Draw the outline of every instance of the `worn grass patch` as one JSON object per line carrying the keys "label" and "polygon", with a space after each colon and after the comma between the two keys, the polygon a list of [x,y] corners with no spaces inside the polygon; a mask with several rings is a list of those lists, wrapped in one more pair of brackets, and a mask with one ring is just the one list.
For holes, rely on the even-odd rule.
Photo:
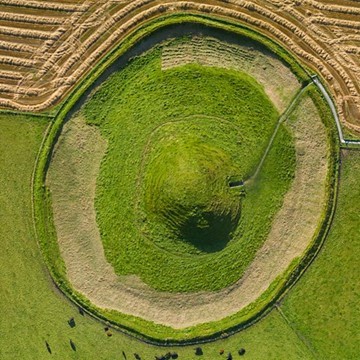
{"label": "worn grass patch", "polygon": [[217,38],[210,36],[191,36],[177,39],[165,46],[162,55],[162,68],[167,69],[193,63],[197,63],[206,66],[238,70],[238,71],[245,72],[256,79],[264,88],[264,90],[279,112],[284,112],[289,103],[294,96],[301,85],[295,74],[291,70],[288,64],[284,62],[267,48],[258,42],[246,37],[226,37],[226,33],[222,36],[228,40],[223,41]]}

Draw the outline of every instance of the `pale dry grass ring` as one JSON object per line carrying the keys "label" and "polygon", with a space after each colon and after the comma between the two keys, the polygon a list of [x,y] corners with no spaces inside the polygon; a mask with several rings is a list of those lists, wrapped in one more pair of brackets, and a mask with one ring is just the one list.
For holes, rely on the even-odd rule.
{"label": "pale dry grass ring", "polygon": [[[101,308],[112,309],[158,323],[180,329],[202,323],[219,320],[235,313],[257,299],[269,286],[275,278],[283,273],[293,259],[300,256],[310,244],[315,234],[326,204],[326,181],[328,169],[328,150],[326,130],[320,119],[316,108],[310,99],[306,98],[297,112],[301,113],[300,119],[290,125],[295,139],[297,166],[294,182],[284,199],[284,206],[277,214],[267,240],[259,250],[254,261],[240,280],[227,288],[217,292],[205,292],[188,294],[160,293],[153,290],[134,276],[118,277],[105,258],[100,236],[96,223],[96,216],[94,205],[96,178],[106,145],[95,128],[86,125],[83,118],[76,117],[66,124],[55,151],[48,177],[48,184],[51,190],[53,202],[54,218],[61,253],[66,265],[68,278],[75,289],[86,296],[92,303]],[[69,150],[72,155],[69,159]]]}

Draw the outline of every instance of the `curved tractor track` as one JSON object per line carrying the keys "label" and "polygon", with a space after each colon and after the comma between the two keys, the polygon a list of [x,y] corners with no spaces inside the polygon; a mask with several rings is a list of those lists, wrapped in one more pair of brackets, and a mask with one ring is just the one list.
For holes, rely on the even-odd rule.
{"label": "curved tractor track", "polygon": [[159,1],[154,0],[116,1],[106,1],[84,0],[71,3],[59,1],[48,2],[17,0],[0,0],[0,108],[37,112],[49,109],[63,100],[72,88],[113,48],[128,34],[152,19],[175,13],[203,14],[239,22],[257,30],[278,42],[320,75],[326,83],[334,99],[341,123],[355,130],[360,130],[360,27],[358,19],[360,14],[360,4],[356,2],[341,2],[345,5],[330,4],[325,0],[307,0],[303,1],[277,0],[257,0]]}

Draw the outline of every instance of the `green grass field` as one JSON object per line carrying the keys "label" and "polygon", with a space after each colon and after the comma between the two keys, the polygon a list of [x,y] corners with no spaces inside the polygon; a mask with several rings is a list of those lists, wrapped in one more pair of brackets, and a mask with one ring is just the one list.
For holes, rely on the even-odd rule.
{"label": "green grass field", "polygon": [[[34,236],[31,217],[30,186],[35,157],[47,124],[45,120],[23,116],[1,115],[0,120],[0,182],[1,186],[0,233],[2,248],[0,255],[1,266],[0,305],[3,314],[0,321],[0,359],[103,359],[122,358],[122,350],[130,358],[135,351],[144,359],[151,360],[156,355],[164,354],[167,350],[146,345],[115,332],[112,337],[107,337],[101,324],[88,317],[84,317],[57,292],[51,282]],[[242,346],[247,350],[246,359],[356,359],[359,349],[359,290],[357,260],[359,256],[359,206],[360,152],[353,151],[346,154],[343,159],[338,208],[330,235],[320,255],[283,304],[281,308],[294,330],[287,323],[277,312],[273,312],[261,322],[230,338],[202,346],[204,351],[204,359],[211,360],[224,358],[217,354],[220,349],[234,353]],[[179,359],[195,359],[193,346],[184,348],[170,349],[179,352]],[[71,329],[66,322],[73,316],[77,326]],[[49,343],[52,353],[51,357],[46,348],[45,341]],[[76,352],[70,347],[70,338],[76,346]]]}

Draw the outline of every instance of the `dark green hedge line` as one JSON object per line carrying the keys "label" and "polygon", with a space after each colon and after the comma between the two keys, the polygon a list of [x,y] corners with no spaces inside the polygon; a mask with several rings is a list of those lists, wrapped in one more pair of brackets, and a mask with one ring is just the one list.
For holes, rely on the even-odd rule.
{"label": "dark green hedge line", "polygon": [[[331,130],[331,137],[332,141],[331,150],[333,158],[331,176],[328,180],[329,202],[322,228],[312,247],[307,252],[302,261],[298,260],[294,261],[285,275],[277,279],[259,299],[236,314],[220,321],[196,326],[188,329],[176,330],[131,316],[121,314],[115,311],[100,309],[96,307],[80,294],[74,290],[66,277],[66,268],[61,256],[56,237],[56,233],[52,218],[51,203],[51,196],[45,185],[46,173],[51,159],[54,146],[64,123],[72,112],[76,103],[91,86],[96,79],[115,61],[141,39],[161,28],[174,24],[190,22],[218,28],[244,35],[260,42],[269,48],[289,64],[300,80],[308,80],[307,70],[298,64],[293,57],[273,41],[244,26],[207,16],[197,15],[174,14],[156,19],[145,25],[142,25],[124,40],[103,59],[73,90],[67,98],[61,105],[50,130],[45,139],[36,166],[33,187],[34,215],[37,237],[46,263],[53,279],[60,290],[72,301],[77,305],[83,308],[93,316],[112,325],[125,333],[135,336],[141,340],[162,345],[180,344],[185,345],[208,341],[227,336],[249,326],[260,319],[269,312],[277,301],[286,294],[289,289],[308,266],[319,251],[328,231],[333,214],[335,205],[333,198],[337,191],[338,153],[338,146]],[[319,99],[318,107],[326,107]],[[326,124],[332,130],[331,123],[327,120]],[[314,93],[312,96],[317,100],[319,95]]]}

